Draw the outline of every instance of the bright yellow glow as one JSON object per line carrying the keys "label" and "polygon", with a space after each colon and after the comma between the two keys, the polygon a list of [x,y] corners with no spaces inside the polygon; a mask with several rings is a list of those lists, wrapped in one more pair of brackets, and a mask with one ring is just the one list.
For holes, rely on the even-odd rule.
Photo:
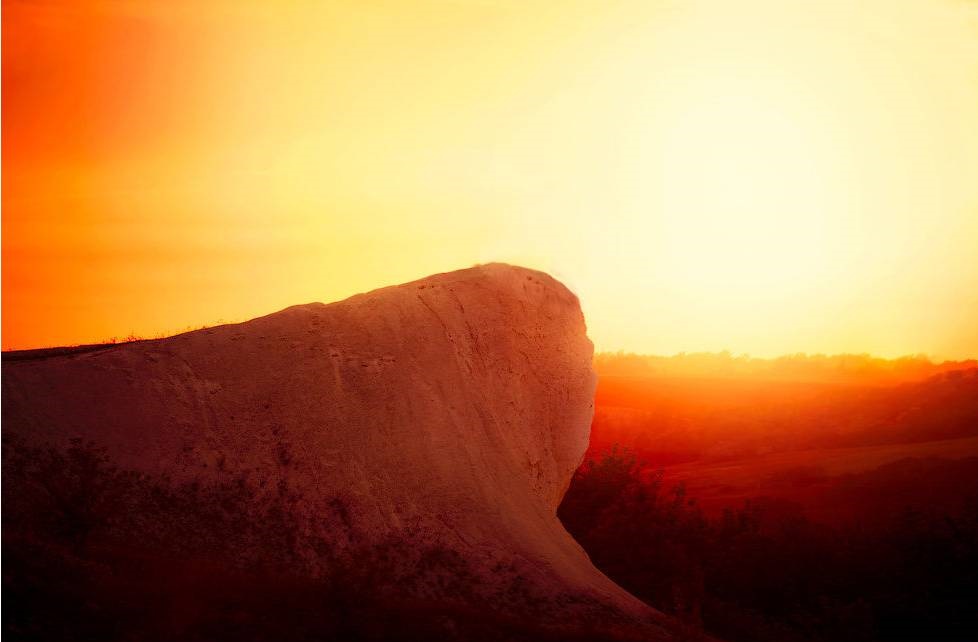
{"label": "bright yellow glow", "polygon": [[978,6],[950,0],[788,3],[777,0],[694,2],[397,2],[277,3],[65,2],[5,3],[3,43],[3,346],[9,348],[173,331],[191,325],[243,319],[299,302],[334,299],[374,287],[495,259],[551,270],[580,293],[597,347],[657,353],[728,349],[762,356],[788,352],[871,352],[887,356],[919,352],[945,357],[978,356]]}

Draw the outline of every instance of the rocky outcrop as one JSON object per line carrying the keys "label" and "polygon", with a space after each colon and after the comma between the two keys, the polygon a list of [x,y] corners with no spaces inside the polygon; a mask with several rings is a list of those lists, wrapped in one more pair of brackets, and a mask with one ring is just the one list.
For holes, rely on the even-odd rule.
{"label": "rocky outcrop", "polygon": [[[555,517],[556,509],[587,446],[595,383],[591,346],[576,296],[545,273],[494,263],[382,289],[334,303],[301,305],[243,323],[210,328],[162,339],[65,354],[10,355],[2,364],[4,456],[86,443],[100,450],[111,467],[184,488],[234,482],[252,489],[256,508],[279,501],[291,515],[287,523],[291,570],[306,577],[327,577],[343,557],[387,565],[375,588],[397,598],[450,604],[555,631],[579,631],[583,625],[609,636],[666,639],[664,618],[612,583],[596,569]],[[257,559],[279,544],[228,534],[222,545],[231,559]],[[4,483],[5,507],[10,485],[31,483],[18,478]]]}

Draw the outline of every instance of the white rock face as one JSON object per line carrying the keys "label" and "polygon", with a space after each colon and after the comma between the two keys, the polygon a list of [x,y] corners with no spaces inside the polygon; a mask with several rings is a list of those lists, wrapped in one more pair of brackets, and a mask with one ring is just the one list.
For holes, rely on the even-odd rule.
{"label": "white rock face", "polygon": [[[595,385],[591,345],[576,296],[545,273],[492,263],[382,289],[334,303],[300,305],[251,321],[78,354],[3,361],[3,429],[33,443],[63,443],[78,436],[103,446],[118,467],[180,480],[245,476],[261,488],[287,487],[295,496],[306,529],[335,551],[375,542],[403,542],[404,563],[411,563],[410,549],[431,545],[458,552],[472,570],[477,609],[523,609],[544,624],[569,625],[584,621],[652,639],[666,639],[664,619],[599,573],[556,518],[555,511],[587,446]],[[525,584],[540,603],[511,605],[503,598],[515,580]],[[452,599],[429,577],[401,590]],[[308,573],[326,572],[314,549],[308,550]],[[327,507],[342,502],[342,521]]]}

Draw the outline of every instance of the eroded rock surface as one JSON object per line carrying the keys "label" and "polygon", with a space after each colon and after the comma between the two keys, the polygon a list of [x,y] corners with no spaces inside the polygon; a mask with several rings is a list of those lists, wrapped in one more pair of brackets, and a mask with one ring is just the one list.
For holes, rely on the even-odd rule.
{"label": "eroded rock surface", "polygon": [[[586,625],[608,636],[666,640],[664,619],[601,575],[557,520],[555,511],[587,446],[595,383],[591,346],[576,296],[545,273],[492,263],[371,292],[336,303],[300,305],[244,323],[206,329],[168,338],[64,355],[4,358],[2,416],[6,459],[16,448],[66,448],[74,437],[103,449],[110,465],[178,485],[238,482],[254,489],[256,504],[286,498],[292,570],[310,577],[328,576],[339,558],[383,550],[385,569],[377,588],[394,596],[450,603],[555,630],[578,631]],[[280,545],[227,534],[226,546],[233,559],[262,558],[262,549]]]}

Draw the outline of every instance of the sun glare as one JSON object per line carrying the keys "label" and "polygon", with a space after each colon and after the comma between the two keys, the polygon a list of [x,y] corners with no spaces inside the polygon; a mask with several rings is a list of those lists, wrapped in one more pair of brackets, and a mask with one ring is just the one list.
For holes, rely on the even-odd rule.
{"label": "sun glare", "polygon": [[666,266],[686,288],[696,288],[701,296],[724,296],[724,291],[753,299],[759,289],[794,287],[816,281],[823,271],[822,236],[838,204],[829,202],[833,192],[827,181],[833,160],[825,148],[826,133],[812,115],[760,87],[756,92],[719,79],[713,84],[679,99],[663,125],[665,136],[655,150],[661,157],[657,200],[649,204],[662,213]]}

